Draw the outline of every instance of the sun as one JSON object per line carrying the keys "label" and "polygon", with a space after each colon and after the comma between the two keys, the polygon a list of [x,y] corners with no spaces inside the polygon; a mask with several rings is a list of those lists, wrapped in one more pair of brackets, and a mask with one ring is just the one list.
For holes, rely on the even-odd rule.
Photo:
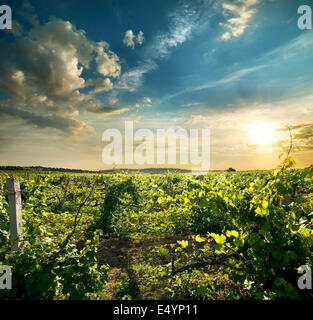
{"label": "sun", "polygon": [[250,142],[253,144],[262,145],[266,145],[272,143],[274,140],[274,128],[268,123],[255,123],[247,128],[248,133],[250,136],[252,141]]}

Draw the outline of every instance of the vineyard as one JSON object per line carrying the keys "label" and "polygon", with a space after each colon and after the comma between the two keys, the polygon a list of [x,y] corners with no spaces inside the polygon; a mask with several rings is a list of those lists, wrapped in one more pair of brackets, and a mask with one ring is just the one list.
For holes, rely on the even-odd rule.
{"label": "vineyard", "polygon": [[[313,258],[313,188],[312,167],[304,170],[287,169],[288,165],[274,171],[228,172],[209,173],[201,177],[185,173],[151,174],[134,173],[94,174],[84,174],[30,171],[5,171],[1,172],[0,217],[0,265],[12,266],[12,290],[0,290],[0,299],[202,299],[313,299],[312,290],[300,290],[297,286],[299,275],[296,270],[302,265],[312,266]],[[18,177],[21,189],[23,225],[23,239],[17,251],[12,251],[12,240],[9,233],[8,194],[5,179],[10,176]]]}

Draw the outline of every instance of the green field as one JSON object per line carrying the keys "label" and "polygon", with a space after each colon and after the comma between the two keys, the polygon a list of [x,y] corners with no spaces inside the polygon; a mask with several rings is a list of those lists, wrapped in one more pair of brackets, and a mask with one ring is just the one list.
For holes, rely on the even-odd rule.
{"label": "green field", "polygon": [[[0,299],[206,299],[312,299],[312,290],[298,290],[297,285],[297,268],[303,265],[312,266],[313,248],[312,226],[313,218],[313,199],[312,168],[301,170],[290,170],[208,173],[201,179],[197,176],[185,173],[152,174],[128,173],[102,174],[83,174],[36,171],[1,171],[0,220],[0,264],[12,266],[13,277],[12,290],[0,290]],[[10,176],[19,178],[22,193],[23,241],[18,251],[12,252],[12,241],[9,237],[9,218],[5,178]]]}

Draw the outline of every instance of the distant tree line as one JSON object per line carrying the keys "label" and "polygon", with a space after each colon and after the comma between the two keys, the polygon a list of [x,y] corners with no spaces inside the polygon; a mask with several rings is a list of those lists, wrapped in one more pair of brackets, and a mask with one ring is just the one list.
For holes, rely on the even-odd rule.
{"label": "distant tree line", "polygon": [[[187,169],[171,168],[154,168],[132,169],[126,169],[128,168],[121,169],[95,170],[96,171],[90,170],[77,169],[61,168],[48,167],[38,166],[0,166],[0,170],[7,171],[50,171],[60,172],[83,173],[107,173],[130,172],[138,172],[156,174],[165,174],[169,172],[185,173],[189,173],[192,171]],[[232,172],[237,171],[233,168],[229,168],[225,171]],[[211,170],[211,172],[216,172],[223,171],[225,170]]]}
{"label": "distant tree line", "polygon": [[95,171],[78,169],[60,168],[45,167],[39,166],[21,167],[23,166],[0,166],[0,170],[20,171],[24,170],[27,171],[53,171],[64,172],[83,173],[96,173],[101,171]]}
{"label": "distant tree line", "polygon": [[92,170],[75,169],[63,168],[45,167],[41,166],[29,166],[25,167],[21,166],[0,166],[0,170],[13,171],[50,171],[61,172],[84,173],[106,173],[129,172],[134,172],[157,173],[166,173],[169,171],[171,172],[188,173],[192,171],[187,169],[165,168],[155,168],[133,169],[121,169],[97,170],[94,171]]}

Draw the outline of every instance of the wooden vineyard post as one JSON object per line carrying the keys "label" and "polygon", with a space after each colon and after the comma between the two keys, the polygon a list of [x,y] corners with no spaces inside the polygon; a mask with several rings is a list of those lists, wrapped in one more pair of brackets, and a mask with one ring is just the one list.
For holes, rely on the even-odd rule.
{"label": "wooden vineyard post", "polygon": [[85,187],[85,177],[83,176],[81,176],[81,179],[82,187]]}
{"label": "wooden vineyard post", "polygon": [[19,180],[16,178],[7,178],[6,182],[8,191],[9,210],[10,224],[10,236],[12,239],[16,239],[13,249],[15,252],[19,247],[23,236],[22,233],[22,210],[21,193]]}
{"label": "wooden vineyard post", "polygon": [[108,190],[109,178],[110,177],[106,176],[105,191],[105,196],[107,196]]}

